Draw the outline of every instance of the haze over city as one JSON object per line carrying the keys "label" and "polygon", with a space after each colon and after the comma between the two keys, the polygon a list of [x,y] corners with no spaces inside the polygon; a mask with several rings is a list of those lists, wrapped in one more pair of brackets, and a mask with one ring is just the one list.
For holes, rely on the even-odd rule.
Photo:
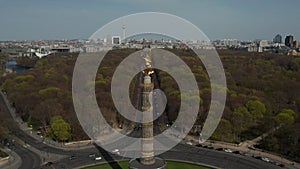
{"label": "haze over city", "polygon": [[87,1],[73,0],[74,1],[58,0],[47,1],[45,0],[32,0],[28,1],[18,0],[1,0],[0,13],[1,29],[0,40],[36,40],[59,39],[86,39],[99,28],[110,21],[122,16],[138,12],[150,11],[170,13],[187,19],[201,29],[211,40],[228,38],[244,40],[264,39],[271,40],[278,33],[284,36],[291,34],[298,40],[300,33],[298,18],[298,9],[300,1],[296,0],[280,1],[282,0],[272,0],[262,1],[258,0],[248,1],[230,0],[226,1],[218,0],[200,0],[202,1],[194,0],[187,1],[173,0],[158,1],[160,0],[149,1],[129,0],[125,1],[119,0],[104,0],[100,1],[92,0]]}

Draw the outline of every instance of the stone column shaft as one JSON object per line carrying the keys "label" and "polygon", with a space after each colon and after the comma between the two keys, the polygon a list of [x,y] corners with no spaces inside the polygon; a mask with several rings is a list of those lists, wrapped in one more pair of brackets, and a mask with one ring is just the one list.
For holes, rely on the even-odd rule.
{"label": "stone column shaft", "polygon": [[[153,138],[153,121],[150,122],[142,124],[142,156],[141,163],[145,165],[150,165],[155,163],[154,153]],[[150,94],[153,90],[153,83],[151,82],[151,78],[149,75],[145,75],[144,80],[143,88],[142,107],[142,111],[146,113],[143,114],[143,118],[146,119],[153,119],[153,111],[151,107],[151,103],[149,99],[149,96]]]}

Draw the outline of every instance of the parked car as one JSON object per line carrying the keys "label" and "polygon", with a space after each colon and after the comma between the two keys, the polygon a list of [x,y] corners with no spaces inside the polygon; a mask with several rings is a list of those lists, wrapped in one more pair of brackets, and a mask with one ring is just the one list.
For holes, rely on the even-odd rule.
{"label": "parked car", "polygon": [[253,146],[248,146],[249,149],[255,150],[256,148]]}
{"label": "parked car", "polygon": [[252,156],[256,159],[262,160],[262,157],[260,156]]}
{"label": "parked car", "polygon": [[207,146],[208,149],[214,149],[214,147],[212,146]]}
{"label": "parked car", "polygon": [[185,143],[188,145],[193,145],[193,143],[189,141]]}
{"label": "parked car", "polygon": [[224,151],[228,153],[232,153],[233,151],[231,149],[225,148]]}
{"label": "parked car", "polygon": [[220,148],[215,149],[218,151],[224,151],[224,148],[220,147]]}
{"label": "parked car", "polygon": [[202,144],[198,144],[195,146],[199,147],[203,147],[203,145]]}
{"label": "parked car", "polygon": [[266,162],[270,162],[269,158],[264,157],[263,156],[261,160]]}

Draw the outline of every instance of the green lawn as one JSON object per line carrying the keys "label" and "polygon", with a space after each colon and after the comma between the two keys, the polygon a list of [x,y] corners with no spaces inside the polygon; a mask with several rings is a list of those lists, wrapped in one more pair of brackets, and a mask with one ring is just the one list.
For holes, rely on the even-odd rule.
{"label": "green lawn", "polygon": [[9,155],[4,152],[0,150],[0,158],[4,158],[8,156]]}
{"label": "green lawn", "polygon": [[[181,162],[171,161],[167,161],[167,169],[213,169],[210,167],[202,166],[194,164]],[[98,165],[82,168],[83,169],[109,169],[118,168],[113,166],[119,166],[123,169],[128,169],[128,161],[123,161],[121,162],[108,164],[104,164]]]}

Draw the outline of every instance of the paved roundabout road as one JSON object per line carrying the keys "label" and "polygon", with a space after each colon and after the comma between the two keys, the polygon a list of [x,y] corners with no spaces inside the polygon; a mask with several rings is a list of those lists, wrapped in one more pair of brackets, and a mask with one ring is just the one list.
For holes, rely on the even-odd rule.
{"label": "paved roundabout road", "polygon": [[[179,144],[171,150],[159,156],[162,157],[160,158],[179,160],[205,164],[215,166],[219,168],[238,169],[275,169],[280,167],[274,165],[251,157],[247,157],[239,155],[228,153],[207,149],[187,145],[183,144]],[[71,152],[77,157],[72,160],[68,157],[53,163],[51,168],[63,168],[69,169],[74,168],[78,168],[81,166],[97,164],[94,158],[89,157],[89,154],[100,154],[104,158],[99,162],[103,162],[107,161],[110,162],[114,161],[123,160],[125,159],[116,155],[105,152],[102,148],[91,148],[86,150],[76,151]],[[42,168],[50,168],[46,166]],[[114,168],[118,168],[118,166],[114,166]]]}

